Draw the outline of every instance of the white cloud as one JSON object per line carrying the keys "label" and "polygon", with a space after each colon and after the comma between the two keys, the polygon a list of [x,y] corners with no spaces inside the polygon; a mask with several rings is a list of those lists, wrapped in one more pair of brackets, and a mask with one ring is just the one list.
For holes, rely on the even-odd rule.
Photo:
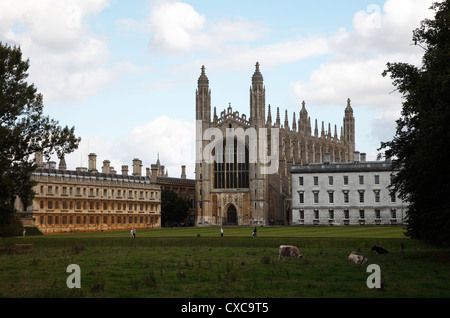
{"label": "white cloud", "polygon": [[[153,52],[169,54],[177,54],[195,51],[196,52],[205,52],[222,55],[228,55],[231,50],[240,50],[249,43],[261,38],[269,31],[260,21],[250,21],[241,17],[236,17],[233,19],[226,19],[208,20],[206,16],[196,11],[194,7],[180,1],[174,1],[168,0],[156,2],[149,15],[148,22],[152,35],[150,43],[150,47]],[[136,21],[124,21],[120,23],[127,26],[145,25]]]}
{"label": "white cloud", "polygon": [[[419,27],[422,20],[426,18],[432,18],[434,14],[429,8],[434,0],[387,0],[382,8],[376,5],[369,5],[366,9],[355,13],[353,21],[353,29],[349,31],[342,28],[334,36],[327,39],[330,48],[331,58],[311,73],[308,81],[295,81],[291,86],[295,98],[308,101],[312,104],[321,106],[332,105],[337,105],[341,108],[347,98],[351,98],[353,110],[357,114],[356,125],[366,125],[360,131],[365,133],[361,140],[378,140],[378,147],[380,141],[391,140],[395,133],[395,120],[399,117],[402,104],[401,96],[395,89],[389,76],[384,77],[380,74],[387,68],[387,62],[403,62],[420,66],[423,53],[423,49],[411,45],[412,31]],[[362,142],[357,147],[368,147],[368,142]],[[374,119],[364,118],[376,114]],[[368,151],[372,157],[376,151]],[[363,110],[371,110],[366,115]]]}
{"label": "white cloud", "polygon": [[[266,67],[270,67],[304,59],[313,56],[325,54],[330,52],[330,44],[328,39],[316,36],[302,37],[260,45],[256,42],[272,31],[262,21],[252,21],[238,16],[231,19],[210,19],[195,10],[194,6],[178,1],[167,0],[165,1],[157,1],[150,13],[148,21],[152,34],[150,45],[152,52],[168,54],[199,53],[201,62],[197,59],[183,64],[174,66],[173,72],[191,74],[198,71],[199,65],[203,64],[208,65],[208,70],[223,70],[238,69],[254,64],[257,60]],[[135,21],[122,21],[121,24],[128,26],[144,25]]]}
{"label": "white cloud", "polygon": [[329,52],[329,46],[326,40],[322,38],[304,38],[274,43],[255,48],[239,49],[239,51],[234,54],[228,54],[221,57],[217,60],[209,63],[214,64],[221,65],[225,68],[230,66],[240,68],[244,66],[247,67],[257,60],[266,67],[271,67],[301,60],[308,57],[321,55]]}
{"label": "white cloud", "polygon": [[390,78],[381,75],[386,68],[387,59],[383,57],[373,58],[373,59],[358,61],[342,61],[335,63],[322,64],[319,69],[312,71],[308,83],[298,81],[292,84],[293,93],[296,98],[313,102],[316,104],[330,104],[343,103],[349,98],[355,101],[359,104],[368,105],[381,108],[386,107],[391,107],[393,103],[398,102],[398,94],[389,94],[394,90]]}
{"label": "white cloud", "polygon": [[177,65],[173,70],[179,72],[190,74],[197,74],[200,65],[207,65],[208,72],[237,70],[248,69],[249,65],[253,65],[258,61],[265,69],[280,65],[298,61],[311,57],[326,54],[330,52],[330,46],[328,41],[323,38],[312,38],[305,38],[281,41],[276,43],[269,44],[256,47],[251,47],[247,45],[224,47],[220,48],[220,53],[209,58],[204,58],[200,60],[193,60],[181,66]]}
{"label": "white cloud", "polygon": [[194,123],[171,119],[166,116],[162,116],[155,119],[142,126],[136,126],[128,133],[114,140],[108,140],[100,136],[82,136],[82,141],[78,149],[73,153],[66,156],[66,162],[69,170],[73,170],[82,165],[87,167],[88,161],[88,153],[95,153],[97,156],[97,170],[101,171],[104,160],[109,160],[111,168],[113,166],[117,173],[121,173],[121,165],[128,165],[131,172],[132,160],[135,158],[142,160],[143,166],[142,174],[145,174],[145,168],[155,164],[159,153],[161,164],[165,166],[170,177],[179,177],[181,173],[181,165],[186,165],[186,171],[188,178],[194,178],[195,158],[194,154],[195,128]]}
{"label": "white cloud", "polygon": [[193,123],[172,119],[166,116],[161,116],[142,126],[135,126],[132,131],[118,141],[120,149],[126,149],[123,155],[135,156],[139,154],[146,158],[156,158],[157,153],[166,160],[166,165],[181,164],[183,162],[194,162],[193,150],[195,137],[195,127]]}
{"label": "white cloud", "polygon": [[92,32],[85,21],[88,16],[99,13],[108,6],[110,0],[97,0],[93,1],[83,0],[68,0],[64,1],[52,0],[35,1],[31,0],[19,0],[12,2],[0,2],[0,40],[12,44],[20,45],[24,58],[30,58],[30,73],[29,80],[35,83],[39,91],[43,93],[46,101],[53,101],[57,100],[67,102],[79,101],[95,93],[111,80],[112,75],[105,65],[109,57],[109,51],[105,40]]}
{"label": "white cloud", "polygon": [[383,109],[391,107],[394,102],[399,100],[397,94],[390,94],[394,89],[389,77],[383,78],[381,74],[386,68],[387,62],[405,62],[417,65],[421,63],[423,52],[420,48],[411,46],[412,31],[420,25],[420,21],[434,14],[428,10],[431,1],[415,0],[417,1],[388,0],[382,9],[375,5],[371,5],[365,10],[357,12],[354,16],[353,27],[352,31],[339,30],[335,36],[328,39],[333,56],[329,61],[312,72],[309,81],[305,83],[300,81],[293,83],[292,87],[294,94],[297,98],[309,99],[315,102],[325,104],[351,97],[362,104],[369,105]]}
{"label": "white cloud", "polygon": [[152,49],[166,53],[177,53],[186,51],[192,49],[203,35],[201,31],[204,27],[206,18],[200,14],[190,5],[181,2],[173,1],[164,1],[158,3],[153,9],[149,17],[149,23],[153,33],[150,45]]}

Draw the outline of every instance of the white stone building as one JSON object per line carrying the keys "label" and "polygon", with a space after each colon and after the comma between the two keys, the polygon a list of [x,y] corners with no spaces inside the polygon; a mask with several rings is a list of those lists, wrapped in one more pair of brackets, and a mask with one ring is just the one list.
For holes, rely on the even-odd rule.
{"label": "white stone building", "polygon": [[291,224],[296,225],[324,225],[328,226],[339,225],[395,225],[404,223],[407,204],[388,188],[390,183],[391,177],[395,174],[390,161],[366,161],[363,153],[355,152],[353,162],[329,162],[329,158],[326,154],[324,163],[312,163],[305,165],[293,165],[291,170],[292,178],[292,217]]}

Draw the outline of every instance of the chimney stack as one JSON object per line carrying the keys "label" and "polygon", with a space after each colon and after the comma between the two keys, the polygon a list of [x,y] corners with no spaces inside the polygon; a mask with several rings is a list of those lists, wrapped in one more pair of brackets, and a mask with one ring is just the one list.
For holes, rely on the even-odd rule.
{"label": "chimney stack", "polygon": [[88,157],[89,157],[89,161],[88,170],[90,172],[96,173],[97,172],[96,165],[96,157],[97,157],[95,153],[90,153]]}
{"label": "chimney stack", "polygon": [[366,162],[366,153],[362,153],[361,152],[360,157],[361,162]]}
{"label": "chimney stack", "polygon": [[133,175],[136,176],[141,176],[141,173],[142,161],[137,158],[133,159]]}
{"label": "chimney stack", "polygon": [[354,154],[354,162],[359,162],[360,160],[360,153],[359,151],[355,151]]}
{"label": "chimney stack", "polygon": [[47,161],[46,168],[48,169],[55,170],[56,168],[56,162],[54,161],[49,161],[48,163]]}
{"label": "chimney stack", "polygon": [[157,183],[158,171],[158,166],[156,164],[152,164],[151,167],[151,182],[153,183]]}
{"label": "chimney stack", "polygon": [[110,161],[108,160],[104,160],[103,162],[102,173],[110,173]]}
{"label": "chimney stack", "polygon": [[122,174],[123,176],[127,176],[128,174],[128,165],[122,165],[122,170],[121,168]]}
{"label": "chimney stack", "polygon": [[43,153],[40,151],[35,153],[35,162],[38,168],[43,168],[46,166],[43,163]]}
{"label": "chimney stack", "polygon": [[180,167],[182,168],[181,179],[186,179],[186,167],[187,166],[183,165]]}

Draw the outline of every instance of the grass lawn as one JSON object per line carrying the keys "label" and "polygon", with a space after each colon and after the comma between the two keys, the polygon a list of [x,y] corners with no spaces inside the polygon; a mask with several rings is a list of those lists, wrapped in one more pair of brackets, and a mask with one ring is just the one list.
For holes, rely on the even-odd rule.
{"label": "grass lawn", "polygon": [[[372,227],[368,226],[364,227],[357,226],[345,227],[280,227],[258,227],[257,229],[259,238],[272,237],[317,237],[362,238],[405,238],[404,233],[405,229],[399,226],[385,227]],[[159,238],[168,237],[196,237],[198,233],[202,237],[220,237],[220,227],[207,227],[203,228],[193,227],[176,227],[172,228],[167,228],[148,230],[137,230],[137,237],[155,237]],[[116,238],[129,237],[130,233],[128,229],[127,231],[95,232],[91,232],[68,234],[57,234],[42,236],[35,236],[34,238],[41,238],[46,239],[50,237],[55,238]],[[224,227],[224,237],[251,237],[254,227]]]}
{"label": "grass lawn", "polygon": [[[251,238],[252,227],[224,227],[224,237],[220,238],[220,228],[173,228],[153,230],[137,230],[136,239],[131,239],[128,231],[68,234],[20,237],[0,240],[4,243],[34,243],[34,252],[14,255],[0,252],[0,297],[32,298],[37,297],[122,298],[308,298],[312,297],[335,298],[450,297],[450,253],[448,249],[437,249],[404,237],[402,227],[258,227],[258,238]],[[301,261],[278,260],[278,248],[280,244],[292,244],[298,246],[303,256]],[[366,271],[369,264],[379,264],[381,275],[381,288],[368,289],[366,281],[370,274]],[[66,282],[70,274],[66,270],[70,264],[78,264],[81,270],[81,288],[68,288]],[[348,263],[347,258],[349,251],[359,251],[370,260],[366,265]],[[378,255],[370,251],[373,244],[379,245],[390,251],[388,255]],[[401,241],[406,248],[401,249]]]}

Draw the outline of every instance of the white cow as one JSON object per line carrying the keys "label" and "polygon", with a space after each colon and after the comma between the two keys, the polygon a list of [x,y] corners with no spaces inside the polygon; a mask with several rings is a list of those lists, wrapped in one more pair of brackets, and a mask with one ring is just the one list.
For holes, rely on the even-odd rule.
{"label": "white cow", "polygon": [[282,255],[284,260],[285,258],[285,256],[289,256],[293,259],[292,260],[296,259],[300,259],[303,257],[296,246],[288,245],[281,245],[279,249],[279,255],[278,259],[279,261]]}
{"label": "white cow", "polygon": [[362,255],[356,252],[352,251],[349,255],[348,257],[348,261],[353,262],[357,264],[366,264],[368,261],[369,260]]}

